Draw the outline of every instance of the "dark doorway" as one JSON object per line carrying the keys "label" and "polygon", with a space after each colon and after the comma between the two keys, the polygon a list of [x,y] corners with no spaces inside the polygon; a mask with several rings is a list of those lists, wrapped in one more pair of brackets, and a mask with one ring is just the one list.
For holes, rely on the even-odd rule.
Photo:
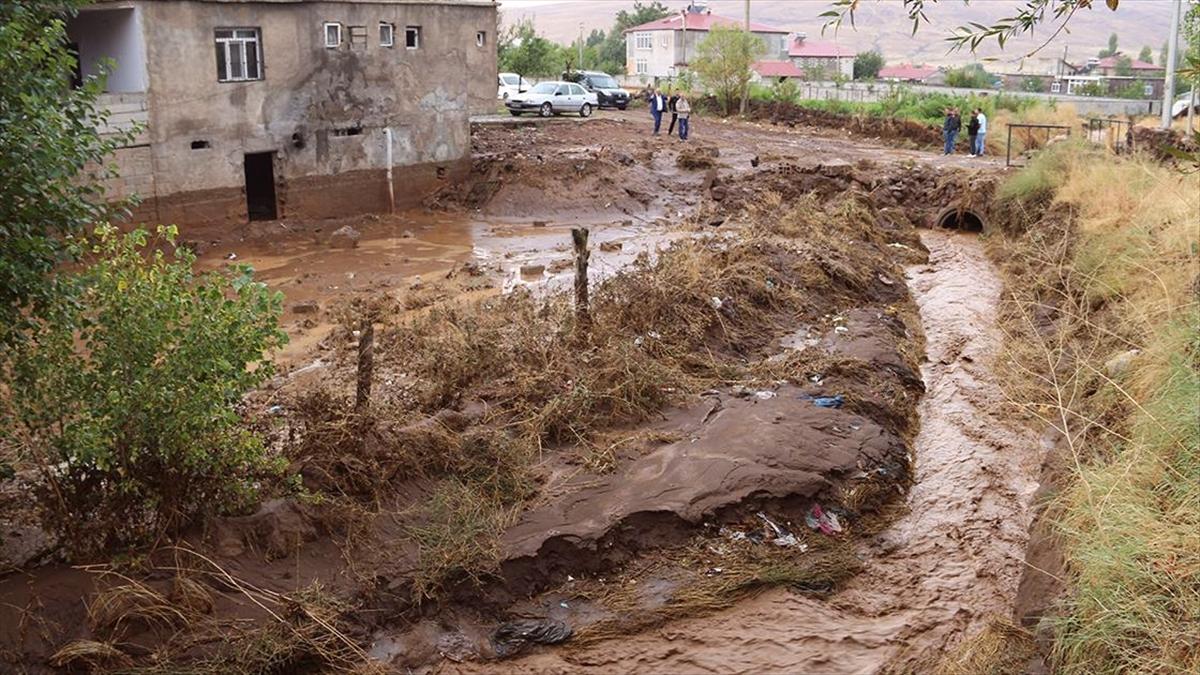
{"label": "dark doorway", "polygon": [[272,220],[277,218],[277,210],[273,162],[274,152],[269,152],[245,154],[244,166],[245,174],[245,188],[249,220]]}

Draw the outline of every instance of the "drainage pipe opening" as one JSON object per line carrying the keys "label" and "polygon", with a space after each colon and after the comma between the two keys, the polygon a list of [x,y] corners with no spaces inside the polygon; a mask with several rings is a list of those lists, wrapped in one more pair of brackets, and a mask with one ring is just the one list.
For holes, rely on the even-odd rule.
{"label": "drainage pipe opening", "polygon": [[981,216],[970,210],[952,206],[943,210],[939,215],[936,222],[938,227],[956,229],[972,232],[981,232],[985,224]]}

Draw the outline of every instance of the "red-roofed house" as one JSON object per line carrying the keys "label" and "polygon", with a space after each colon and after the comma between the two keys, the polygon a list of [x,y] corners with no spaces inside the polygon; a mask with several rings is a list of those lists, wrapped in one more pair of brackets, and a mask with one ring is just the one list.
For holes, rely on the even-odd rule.
{"label": "red-roofed house", "polygon": [[806,73],[790,61],[759,61],[752,65],[753,75],[751,80],[759,82],[776,82],[788,79],[804,79]]}
{"label": "red-roofed house", "polygon": [[[1131,72],[1125,76],[1158,77],[1162,77],[1166,71],[1164,67],[1131,58]],[[1122,75],[1118,72],[1118,61],[1123,54],[1119,54],[1099,59],[1092,69],[1092,74],[1097,74],[1109,77]]]}
{"label": "red-roofed house", "polygon": [[[694,2],[683,11],[629,29],[625,32],[627,53],[626,74],[633,76],[641,76],[646,79],[670,77],[687,69],[689,63],[697,57],[698,47],[713,26],[743,27],[744,23],[739,20],[712,14],[702,3]],[[766,44],[765,58],[782,59],[787,57],[787,30],[753,22],[750,26],[751,32]]]}
{"label": "red-roofed house", "polygon": [[938,68],[929,66],[915,66],[911,64],[901,64],[897,66],[886,66],[880,69],[876,78],[883,81],[922,83],[938,73]]}
{"label": "red-roofed house", "polygon": [[794,65],[807,73],[807,79],[831,79],[838,75],[848,79],[853,77],[854,52],[831,42],[815,41],[807,39],[807,35],[803,33],[795,34],[789,41],[788,56]]}

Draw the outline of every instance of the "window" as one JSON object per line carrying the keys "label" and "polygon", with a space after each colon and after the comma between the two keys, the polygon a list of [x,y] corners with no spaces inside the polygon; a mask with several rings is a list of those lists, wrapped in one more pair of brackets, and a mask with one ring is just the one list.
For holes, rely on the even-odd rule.
{"label": "window", "polygon": [[367,30],[366,26],[349,26],[349,41],[351,50],[365,51],[367,44]]}
{"label": "window", "polygon": [[1143,93],[1145,97],[1152,97],[1154,94],[1154,86],[1150,83],[1144,83],[1143,89]]}
{"label": "window", "polygon": [[340,46],[342,42],[342,27],[340,23],[324,23],[324,43],[326,48],[336,48]]}
{"label": "window", "polygon": [[570,91],[571,95],[578,96],[584,96],[586,93],[584,89],[580,85],[576,84],[570,84]]}
{"label": "window", "polygon": [[653,43],[652,34],[648,32],[635,33],[635,48],[641,50],[653,49]]}
{"label": "window", "polygon": [[644,74],[648,73],[648,61],[645,59],[637,59],[635,63],[635,70],[637,74]]}
{"label": "window", "polygon": [[477,47],[484,47],[486,44],[486,31],[478,31],[476,34],[476,43]]}
{"label": "window", "polygon": [[235,82],[262,79],[262,72],[260,40],[260,28],[230,28],[215,30],[215,42],[218,82]]}
{"label": "window", "polygon": [[395,28],[394,24],[384,22],[380,22],[379,27],[379,43],[381,47],[394,47],[394,36]]}
{"label": "window", "polygon": [[1061,89],[1061,83],[1056,81],[1052,83],[1050,89],[1051,93],[1060,93]]}
{"label": "window", "polygon": [[407,49],[418,49],[420,45],[420,26],[406,26],[405,45]]}

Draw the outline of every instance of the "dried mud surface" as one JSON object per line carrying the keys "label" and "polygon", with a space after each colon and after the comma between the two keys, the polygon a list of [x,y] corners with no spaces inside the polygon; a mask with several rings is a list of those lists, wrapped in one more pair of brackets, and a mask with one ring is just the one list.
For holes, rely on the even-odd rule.
{"label": "dried mud surface", "polygon": [[[928,363],[922,369],[928,392],[920,404],[921,428],[914,445],[914,484],[906,500],[907,513],[860,550],[867,566],[845,589],[826,601],[779,589],[770,590],[717,615],[674,622],[660,629],[582,650],[546,651],[502,666],[503,673],[643,672],[648,673],[869,673],[902,666],[929,667],[929,659],[982,627],[990,617],[1010,615],[1020,577],[1040,457],[1038,439],[1005,419],[1001,389],[988,370],[1001,338],[993,322],[1002,284],[975,237],[927,230],[921,237],[931,253],[929,263],[908,268],[908,282],[919,307],[926,335]],[[495,665],[479,669],[447,664],[439,673],[494,672]]]}

